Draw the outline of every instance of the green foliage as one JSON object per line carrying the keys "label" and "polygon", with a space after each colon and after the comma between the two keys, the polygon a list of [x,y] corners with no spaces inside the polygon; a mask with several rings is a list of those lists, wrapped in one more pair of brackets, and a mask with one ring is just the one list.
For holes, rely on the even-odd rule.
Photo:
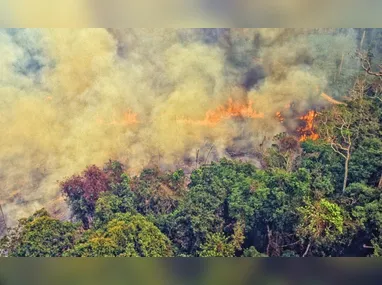
{"label": "green foliage", "polygon": [[109,160],[109,162],[105,164],[103,170],[107,175],[110,183],[113,184],[121,183],[122,179],[125,174],[123,173],[124,169],[124,168],[123,164],[118,161],[115,161]]}
{"label": "green foliage", "polygon": [[138,212],[144,215],[149,215],[158,216],[167,214],[173,211],[177,207],[185,192],[184,181],[185,177],[182,170],[175,171],[174,173],[162,173],[157,169],[145,169],[139,177],[135,177],[131,182],[131,188],[134,193],[135,197],[134,199],[136,208]]}
{"label": "green foliage", "polygon": [[233,225],[235,221],[242,220],[251,220],[253,213],[253,207],[251,207],[251,199],[252,183],[251,176],[256,172],[256,168],[252,164],[235,162],[224,159],[217,163],[212,163],[211,165],[202,167],[194,171],[191,175],[191,182],[189,185],[189,191],[180,205],[168,218],[167,226],[164,230],[174,242],[182,253],[187,252],[194,254],[199,247],[206,242],[207,234],[221,232],[223,229],[229,233],[233,233]]}
{"label": "green foliage", "polygon": [[375,138],[366,138],[365,140],[361,141],[354,153],[351,162],[350,160],[349,171],[350,175],[349,180],[352,182],[360,181],[361,182],[369,183],[372,185],[377,185],[381,174],[382,166],[382,140],[379,138],[373,137]]}
{"label": "green foliage", "polygon": [[357,231],[355,225],[346,212],[337,204],[333,202],[323,199],[313,202],[308,202],[307,206],[298,209],[301,214],[301,219],[297,231],[298,235],[309,245],[306,249],[305,254],[317,256],[341,256],[345,255],[349,246],[354,240],[355,234]]}
{"label": "green foliage", "polygon": [[8,248],[7,255],[17,257],[60,257],[67,250],[73,247],[74,239],[75,237],[76,225],[69,222],[64,222],[51,218],[46,210],[42,209],[33,214],[32,216],[27,219],[20,220],[17,232],[13,232],[2,240]]}
{"label": "green foliage", "polygon": [[212,234],[208,234],[205,243],[203,243],[197,253],[198,256],[203,257],[235,257],[236,253],[242,251],[242,245],[244,241],[245,237],[244,232],[244,225],[242,222],[238,222],[234,227],[234,232],[231,237],[226,237],[222,232]]}
{"label": "green foliage", "polygon": [[101,194],[100,198],[97,201],[95,209],[94,218],[94,226],[97,227],[101,225],[106,223],[112,219],[116,213],[128,213],[126,212],[135,213],[136,211],[136,198],[135,193],[131,191],[130,184],[130,179],[126,174],[122,174],[121,177],[120,183],[112,185],[112,191]]}
{"label": "green foliage", "polygon": [[382,234],[381,227],[382,229],[382,199],[380,190],[366,185],[362,183],[353,183],[348,186],[344,196],[340,199],[351,222],[349,226],[351,234],[346,234],[351,237],[351,249],[356,249],[364,255],[374,253],[370,250],[373,244],[376,250],[375,255],[378,250],[377,248]]}
{"label": "green foliage", "polygon": [[295,241],[294,234],[296,225],[299,217],[296,208],[300,205],[305,197],[309,195],[310,177],[309,172],[305,169],[300,169],[294,173],[290,173],[284,170],[278,169],[270,171],[259,171],[256,178],[263,183],[254,193],[253,206],[254,204],[254,224],[252,230],[253,239],[255,240],[254,246],[259,249],[266,251],[270,255],[280,255],[283,249],[282,245],[291,243]]}
{"label": "green foliage", "polygon": [[229,243],[229,238],[225,237],[224,234],[220,233],[214,233],[216,234],[207,235],[206,241],[205,243],[201,245],[201,249],[198,253],[198,256],[203,257],[233,257],[235,253],[235,249],[234,245],[230,242]]}
{"label": "green foliage", "polygon": [[249,248],[244,250],[243,257],[266,257],[268,256],[257,251],[257,249],[253,246],[252,246],[250,247]]}
{"label": "green foliage", "polygon": [[340,189],[344,170],[342,158],[332,150],[330,146],[324,140],[319,140],[315,141],[304,141],[301,146],[303,151],[302,155],[300,158],[300,167],[308,169],[311,174],[314,181],[312,186],[317,190],[321,192],[325,195],[331,195],[335,189]]}
{"label": "green foliage", "polygon": [[73,249],[67,255],[72,256],[93,257],[100,256],[148,257],[167,257],[173,255],[170,242],[166,236],[160,232],[158,228],[144,217],[139,214],[134,215],[129,213],[123,214],[116,214],[114,218],[106,224],[97,229],[89,230],[75,245]]}
{"label": "green foliage", "polygon": [[329,201],[325,199],[321,199],[315,203],[309,202],[311,201],[306,202],[306,206],[297,208],[297,210],[300,214],[300,223],[297,228],[297,232],[299,236],[313,240],[321,240],[325,242],[331,242],[335,240],[337,236],[343,233],[343,229],[344,219],[340,207],[336,204]]}
{"label": "green foliage", "polygon": [[371,256],[376,257],[381,257],[382,255],[382,237],[378,237],[373,239],[372,238],[371,242],[373,250],[373,254],[372,252]]}

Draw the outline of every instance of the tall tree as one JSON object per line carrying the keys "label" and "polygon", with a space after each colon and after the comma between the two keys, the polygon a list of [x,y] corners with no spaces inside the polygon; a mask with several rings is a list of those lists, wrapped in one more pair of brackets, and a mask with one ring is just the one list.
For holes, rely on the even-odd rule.
{"label": "tall tree", "polygon": [[342,106],[335,106],[332,110],[328,111],[324,111],[320,116],[321,120],[321,131],[320,135],[326,139],[329,143],[334,152],[335,152],[344,158],[344,175],[343,179],[342,192],[345,192],[346,187],[348,178],[349,167],[349,163],[351,156],[352,147],[353,139],[352,135],[351,126],[354,122],[354,119],[351,112]]}

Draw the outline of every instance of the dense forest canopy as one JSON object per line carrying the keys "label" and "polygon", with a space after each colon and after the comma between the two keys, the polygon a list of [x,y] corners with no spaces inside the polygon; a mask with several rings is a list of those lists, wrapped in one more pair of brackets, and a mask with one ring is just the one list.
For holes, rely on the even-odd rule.
{"label": "dense forest canopy", "polygon": [[[202,129],[211,130],[212,141],[217,144],[226,128],[215,128],[228,118],[232,121],[266,119],[273,127],[260,124],[242,126],[244,135],[238,135],[228,144],[224,143],[226,157],[211,143],[207,145],[205,153],[193,148],[193,156],[185,155],[183,160],[188,161],[184,168],[174,163],[171,168],[165,163],[150,163],[135,173],[124,159],[111,159],[103,164],[90,164],[81,171],[75,171],[59,182],[59,201],[64,199],[70,210],[69,219],[44,208],[3,229],[3,236],[0,242],[0,255],[26,257],[59,256],[90,257],[104,256],[145,257],[239,257],[382,256],[382,68],[379,64],[381,51],[375,30],[360,31],[357,38],[358,43],[351,56],[358,64],[356,70],[342,52],[326,83],[326,90],[333,90],[330,97],[322,90],[315,94],[326,102],[313,101],[303,106],[292,100],[267,102],[284,106],[281,111],[273,112],[273,120],[269,121],[267,112],[252,106],[251,99],[241,102],[239,97],[231,97],[226,104],[216,106],[196,117],[188,116],[176,117],[187,133],[182,140],[201,134]],[[256,84],[249,82],[254,78],[274,78],[265,81],[265,90],[281,90],[289,79],[292,85],[300,82],[286,73],[296,73],[296,68],[290,68],[284,73],[275,66],[265,65],[264,75],[255,74],[240,84],[249,86],[244,93],[248,95]],[[268,43],[269,52],[261,55],[263,60],[281,50],[292,47]],[[307,65],[316,70],[327,61],[307,56],[292,60],[316,61]],[[265,131],[264,138],[251,140],[248,135],[249,127]],[[130,112],[123,119],[134,124],[141,118]],[[178,135],[169,127],[166,147],[171,147],[171,136]],[[278,34],[274,41],[280,41],[291,34]],[[322,84],[310,76],[309,84]],[[246,43],[240,42],[230,48],[244,47]],[[190,132],[192,127],[197,127],[199,132]],[[173,137],[174,148],[180,147]],[[232,78],[237,70],[230,69]],[[269,85],[284,82],[278,87]],[[110,125],[119,125],[119,120]],[[300,87],[290,87],[295,91]],[[274,123],[284,127],[274,127]],[[103,135],[116,135],[112,132]]]}

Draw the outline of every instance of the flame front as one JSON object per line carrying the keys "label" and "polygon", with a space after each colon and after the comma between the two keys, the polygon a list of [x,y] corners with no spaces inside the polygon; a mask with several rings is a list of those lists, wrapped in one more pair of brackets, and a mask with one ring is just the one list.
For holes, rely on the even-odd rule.
{"label": "flame front", "polygon": [[209,126],[213,126],[219,123],[224,120],[234,117],[250,118],[254,119],[259,118],[264,118],[264,113],[258,112],[252,108],[253,102],[250,100],[245,104],[234,102],[232,98],[230,98],[227,104],[219,107],[214,110],[210,110],[206,112],[205,118],[202,120],[196,120],[185,118],[175,120],[180,123],[199,125]]}
{"label": "flame front", "polygon": [[306,139],[317,140],[320,136],[315,132],[314,127],[314,121],[317,115],[317,114],[314,110],[310,110],[307,114],[304,115],[299,118],[300,120],[304,121],[305,125],[305,126],[298,129],[299,134],[300,132],[300,137],[299,141],[302,142],[308,140]]}

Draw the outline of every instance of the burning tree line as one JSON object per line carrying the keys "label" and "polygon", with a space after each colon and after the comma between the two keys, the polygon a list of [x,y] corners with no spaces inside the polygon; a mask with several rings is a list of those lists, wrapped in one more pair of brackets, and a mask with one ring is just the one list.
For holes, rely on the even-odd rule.
{"label": "burning tree line", "polygon": [[[176,122],[180,124],[205,126],[209,127],[213,127],[225,120],[228,120],[233,118],[264,119],[264,113],[256,111],[253,107],[253,101],[250,100],[246,103],[236,102],[231,98],[229,98],[227,104],[219,106],[216,109],[207,111],[204,118],[200,120],[181,117],[183,118],[176,118]],[[319,135],[315,132],[314,124],[317,113],[315,110],[309,110],[307,113],[299,117],[300,123],[301,126],[296,129],[299,136],[299,141],[304,141],[308,139],[317,140]],[[121,126],[133,125],[139,123],[137,117],[138,115],[129,110],[123,114],[123,118],[119,120],[114,119],[108,123],[103,119],[98,118],[97,122],[102,125]],[[281,124],[285,120],[281,112],[276,112],[275,116]],[[326,95],[329,102],[339,102]],[[288,104],[287,109],[292,104]]]}

